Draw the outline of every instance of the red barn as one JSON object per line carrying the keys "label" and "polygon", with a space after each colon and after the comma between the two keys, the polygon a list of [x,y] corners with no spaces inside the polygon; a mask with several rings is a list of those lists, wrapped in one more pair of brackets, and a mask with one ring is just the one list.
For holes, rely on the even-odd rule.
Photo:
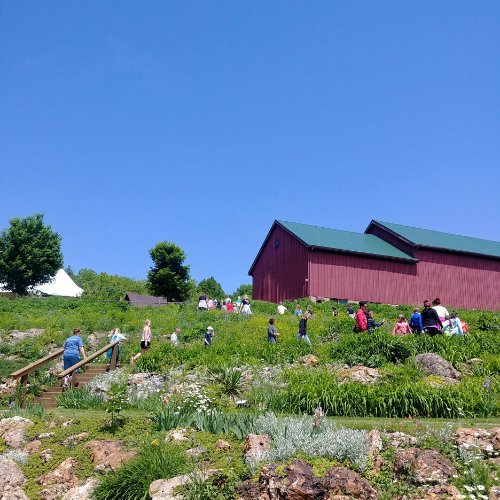
{"label": "red barn", "polygon": [[253,279],[253,299],[273,302],[308,297],[314,300],[358,300],[394,304],[421,304],[424,299],[441,298],[443,304],[458,308],[500,310],[500,242],[478,239],[372,220],[364,234],[282,221],[275,221],[249,271]]}

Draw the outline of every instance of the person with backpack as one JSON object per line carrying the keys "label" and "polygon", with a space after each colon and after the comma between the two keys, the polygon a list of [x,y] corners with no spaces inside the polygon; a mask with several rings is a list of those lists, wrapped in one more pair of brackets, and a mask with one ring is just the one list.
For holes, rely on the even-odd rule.
{"label": "person with backpack", "polygon": [[422,317],[419,308],[418,309],[417,307],[413,309],[413,313],[411,317],[410,316],[410,321],[409,323],[410,327],[415,334],[419,334],[423,332]]}
{"label": "person with backpack", "polygon": [[450,314],[449,320],[446,320],[443,324],[442,331],[444,335],[449,336],[460,336],[465,334],[462,328],[462,323],[455,311],[452,311]]}

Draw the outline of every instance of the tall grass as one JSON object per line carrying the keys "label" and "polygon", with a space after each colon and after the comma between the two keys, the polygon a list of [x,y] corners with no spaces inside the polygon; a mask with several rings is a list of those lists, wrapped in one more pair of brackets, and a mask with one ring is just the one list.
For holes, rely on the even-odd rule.
{"label": "tall grass", "polygon": [[103,408],[104,401],[102,396],[90,393],[88,389],[85,387],[79,390],[68,389],[63,392],[62,395],[57,398],[58,407],[70,409],[99,410]]}
{"label": "tall grass", "polygon": [[140,448],[138,457],[131,460],[103,477],[93,493],[93,500],[144,500],[149,497],[149,487],[152,482],[158,479],[168,479],[180,474],[189,472],[189,466],[184,449],[178,446],[157,441],[145,444]]}

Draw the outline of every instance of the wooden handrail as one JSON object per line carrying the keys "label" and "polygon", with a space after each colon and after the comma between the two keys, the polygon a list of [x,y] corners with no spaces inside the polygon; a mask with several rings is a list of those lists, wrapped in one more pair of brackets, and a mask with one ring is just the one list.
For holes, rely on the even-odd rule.
{"label": "wooden handrail", "polygon": [[98,357],[105,352],[117,345],[121,341],[117,340],[107,345],[69,368],[58,374],[58,378],[62,378],[70,374],[85,365],[89,363],[93,360]]}
{"label": "wooden handrail", "polygon": [[28,374],[44,365],[62,355],[64,351],[64,347],[59,349],[40,359],[11,374],[10,376],[15,379],[17,379]]}

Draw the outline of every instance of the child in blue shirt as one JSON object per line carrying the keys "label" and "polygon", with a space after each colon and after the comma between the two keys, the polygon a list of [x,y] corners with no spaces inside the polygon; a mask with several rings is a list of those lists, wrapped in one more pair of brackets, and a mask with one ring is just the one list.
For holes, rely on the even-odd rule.
{"label": "child in blue shirt", "polygon": [[280,335],[277,331],[275,327],[275,320],[276,319],[272,318],[269,321],[270,325],[268,328],[268,342],[272,343],[277,344],[277,339]]}
{"label": "child in blue shirt", "polygon": [[213,335],[214,337],[214,330],[212,326],[208,326],[210,327],[207,327],[207,332],[205,333],[204,344],[205,348],[207,348],[211,346]]}
{"label": "child in blue shirt", "polygon": [[422,318],[419,308],[413,308],[413,313],[410,319],[409,325],[412,331],[417,334],[421,333],[423,331]]}

